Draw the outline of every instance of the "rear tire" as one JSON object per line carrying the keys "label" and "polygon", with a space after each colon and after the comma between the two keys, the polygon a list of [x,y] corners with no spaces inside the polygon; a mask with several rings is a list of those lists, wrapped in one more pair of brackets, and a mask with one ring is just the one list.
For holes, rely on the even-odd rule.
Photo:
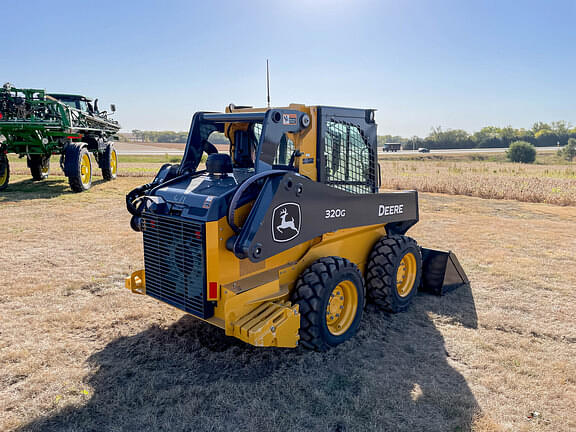
{"label": "rear tire", "polygon": [[71,189],[75,192],[82,192],[90,189],[92,181],[92,166],[90,156],[88,150],[84,147],[78,144],[72,144],[67,147],[65,157],[65,171],[68,178]]}
{"label": "rear tire", "polygon": [[10,168],[8,159],[6,154],[2,153],[0,153],[0,190],[2,190],[6,189],[9,183],[10,175]]}
{"label": "rear tire", "polygon": [[323,351],[342,343],[354,336],[360,324],[365,300],[365,290],[361,274],[356,265],[341,257],[326,257],[317,260],[301,274],[297,281],[291,298],[292,302],[298,304],[301,318],[300,323],[300,343],[307,348]]}
{"label": "rear tire", "polygon": [[420,283],[422,271],[422,262],[421,251],[415,240],[406,236],[393,235],[379,239],[373,248],[369,258],[366,273],[367,295],[370,302],[374,303],[382,309],[394,313],[406,310],[409,306],[417,292]]}
{"label": "rear tire", "polygon": [[118,163],[117,154],[113,144],[109,142],[106,146],[105,151],[101,155],[99,160],[102,173],[104,180],[109,181],[117,178],[117,169]]}
{"label": "rear tire", "polygon": [[49,176],[50,170],[50,155],[42,155],[34,154],[29,156],[27,163],[34,181],[40,181],[45,179]]}

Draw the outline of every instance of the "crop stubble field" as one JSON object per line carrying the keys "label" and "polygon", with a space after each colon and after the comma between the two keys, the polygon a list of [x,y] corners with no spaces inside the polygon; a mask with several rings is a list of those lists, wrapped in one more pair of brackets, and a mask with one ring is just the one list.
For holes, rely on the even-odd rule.
{"label": "crop stubble field", "polygon": [[561,205],[576,205],[576,165],[564,163],[556,156],[541,154],[537,157],[544,161],[539,164],[523,164],[503,163],[504,154],[489,157],[477,155],[473,156],[446,156],[398,157],[390,156],[381,161],[383,186],[392,189],[416,189],[420,191],[472,196],[493,199],[511,199],[526,202],[537,202]]}
{"label": "crop stubble field", "polygon": [[[221,331],[147,297],[135,296],[123,288],[123,277],[142,266],[141,236],[129,229],[123,194],[152,176],[161,161],[152,159],[121,159],[121,178],[106,184],[97,177],[91,192],[71,194],[63,176],[40,183],[29,182],[24,163],[15,163],[12,188],[0,194],[0,316],[0,430],[54,430],[77,431],[137,430],[203,430],[438,431],[567,431],[576,429],[576,348],[574,289],[576,282],[576,207],[567,202],[564,206],[430,193],[420,194],[421,221],[409,233],[425,246],[454,249],[472,281],[471,288],[455,291],[442,298],[420,294],[409,312],[392,316],[369,307],[357,338],[325,354],[303,350],[257,349],[225,337]],[[383,161],[383,179],[414,172],[436,173],[438,182],[446,178],[442,168],[417,161]],[[451,161],[467,179],[470,169],[484,170],[484,162]],[[496,163],[495,169],[509,170],[515,165]],[[530,167],[508,177],[529,176]],[[533,410],[541,413],[537,418],[527,419]]]}

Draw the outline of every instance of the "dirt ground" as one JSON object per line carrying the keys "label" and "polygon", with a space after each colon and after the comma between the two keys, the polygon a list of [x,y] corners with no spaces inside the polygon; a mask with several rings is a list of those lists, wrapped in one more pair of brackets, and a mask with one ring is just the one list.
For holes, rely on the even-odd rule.
{"label": "dirt ground", "polygon": [[120,141],[115,143],[115,146],[121,154],[123,150],[124,151],[132,152],[143,151],[160,151],[164,150],[169,151],[176,150],[184,152],[186,144],[184,143],[148,143],[134,142]]}
{"label": "dirt ground", "polygon": [[10,189],[0,194],[0,431],[146,431],[150,430],[239,431],[539,431],[567,431],[576,430],[576,338],[574,288],[576,284],[576,208],[435,194],[420,194],[421,220],[409,233],[423,245],[455,250],[471,281],[471,289],[460,289],[441,298],[420,293],[410,311],[393,316],[369,308],[357,337],[325,354],[306,351],[255,348],[224,336],[221,331],[148,297],[134,295],[123,288],[124,277],[143,265],[141,235],[130,230],[124,203],[125,192],[149,179],[125,176],[107,184],[97,178],[89,193],[73,194],[62,176],[33,184],[26,176],[14,175]]}
{"label": "dirt ground", "polygon": [[[120,154],[130,152],[128,153],[144,152],[142,153],[151,152],[156,152],[160,153],[163,151],[171,152],[178,151],[184,153],[186,143],[150,143],[132,142],[120,141],[115,143],[115,146]],[[228,151],[228,145],[221,145],[217,144],[216,147],[219,151]]]}

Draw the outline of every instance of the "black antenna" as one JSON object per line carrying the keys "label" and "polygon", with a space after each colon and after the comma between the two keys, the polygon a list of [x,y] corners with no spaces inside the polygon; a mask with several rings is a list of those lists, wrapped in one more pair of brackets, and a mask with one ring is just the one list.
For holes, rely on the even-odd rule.
{"label": "black antenna", "polygon": [[266,59],[266,74],[267,92],[267,107],[270,108],[270,89],[269,70],[269,61],[270,60]]}

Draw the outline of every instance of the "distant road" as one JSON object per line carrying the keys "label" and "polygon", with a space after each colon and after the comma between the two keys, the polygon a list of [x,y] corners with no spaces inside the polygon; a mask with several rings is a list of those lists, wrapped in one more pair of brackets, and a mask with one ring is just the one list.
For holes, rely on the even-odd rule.
{"label": "distant road", "polygon": [[[116,150],[119,155],[178,155],[182,156],[184,152],[186,144],[184,143],[151,143],[129,142],[124,142],[120,141],[115,143]],[[228,145],[215,144],[219,152],[228,151]]]}
{"label": "distant road", "polygon": [[185,147],[185,144],[175,143],[148,143],[126,142],[118,141],[115,145],[118,154],[121,155],[183,155]]}
{"label": "distant road", "polygon": [[[408,150],[404,150],[396,152],[380,152],[381,155],[409,155],[420,154],[424,155],[429,154],[450,154],[473,153],[502,153],[507,151],[507,148],[475,148],[471,149],[448,149],[432,150],[428,153],[420,153],[417,151]],[[560,147],[536,147],[536,151],[557,151]]]}
{"label": "distant road", "polygon": [[118,149],[117,152],[120,155],[142,156],[165,155],[183,155],[184,151],[170,150],[157,151],[141,150],[131,151],[133,150],[122,150]]}
{"label": "distant road", "polygon": [[[172,143],[144,143],[122,142],[116,142],[116,148],[119,155],[183,155],[186,144]],[[475,148],[473,149],[453,149],[431,150],[430,153],[420,153],[416,151],[406,150],[395,152],[386,152],[380,151],[379,155],[409,155],[420,154],[424,155],[429,154],[451,154],[474,153],[504,153],[508,148]],[[559,147],[536,147],[537,151],[556,151]],[[224,147],[218,150],[223,151]]]}

